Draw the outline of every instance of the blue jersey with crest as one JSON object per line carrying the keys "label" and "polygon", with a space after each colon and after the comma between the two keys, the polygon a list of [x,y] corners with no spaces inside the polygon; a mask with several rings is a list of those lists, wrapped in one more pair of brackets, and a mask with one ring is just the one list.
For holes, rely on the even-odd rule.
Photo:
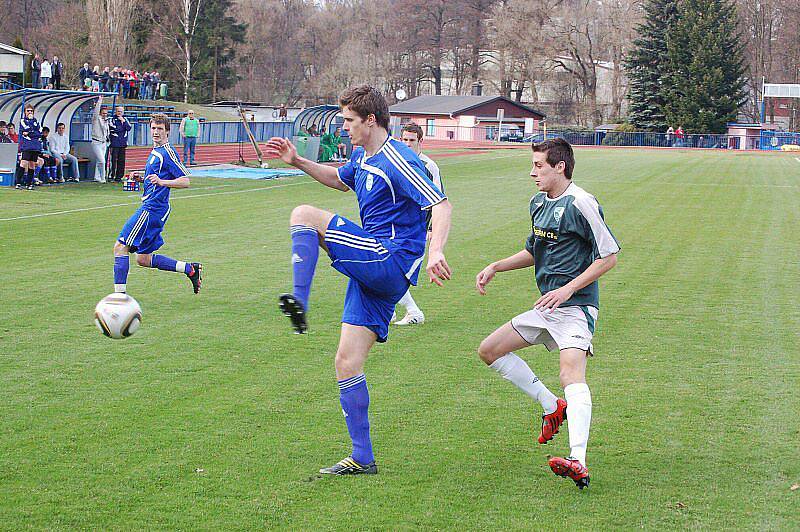
{"label": "blue jersey with crest", "polygon": [[184,167],[171,145],[168,143],[154,148],[149,155],[145,169],[145,177],[143,184],[142,206],[146,209],[161,212],[169,210],[170,188],[151,183],[146,176],[154,174],[163,180],[172,180],[189,175],[188,170]]}
{"label": "blue jersey with crest", "polygon": [[418,270],[425,250],[426,238],[426,211],[446,198],[439,188],[435,186],[426,173],[425,165],[413,151],[400,141],[388,137],[377,153],[367,157],[363,147],[356,148],[347,163],[338,170],[340,180],[356,194],[363,228],[382,242],[402,266],[408,279],[415,284]]}

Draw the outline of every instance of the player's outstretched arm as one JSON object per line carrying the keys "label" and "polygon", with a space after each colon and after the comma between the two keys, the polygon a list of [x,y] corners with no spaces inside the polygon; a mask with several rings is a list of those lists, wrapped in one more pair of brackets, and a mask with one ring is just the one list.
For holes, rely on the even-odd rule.
{"label": "player's outstretched arm", "polygon": [[428,264],[426,268],[430,281],[440,286],[443,286],[442,280],[449,280],[452,274],[451,270],[445,259],[443,251],[445,245],[449,234],[451,219],[452,206],[448,200],[446,199],[431,207],[432,219],[431,241],[428,256]]}
{"label": "player's outstretched arm", "polygon": [[569,299],[575,292],[597,280],[617,264],[617,254],[611,254],[605,257],[596,259],[586,270],[573,280],[562,287],[542,295],[534,304],[534,308],[541,310],[554,309]]}
{"label": "player's outstretched arm", "polygon": [[344,191],[350,190],[339,178],[338,172],[336,168],[311,161],[298,155],[296,147],[287,139],[279,137],[272,137],[266,144],[265,154],[269,156],[278,157],[283,161],[303,171],[322,184],[332,188]]}
{"label": "player's outstretched arm", "polygon": [[476,279],[476,289],[482,295],[486,294],[485,286],[494,278],[496,273],[501,272],[508,271],[530,267],[534,265],[533,255],[528,250],[522,250],[514,255],[490,264],[477,274]]}

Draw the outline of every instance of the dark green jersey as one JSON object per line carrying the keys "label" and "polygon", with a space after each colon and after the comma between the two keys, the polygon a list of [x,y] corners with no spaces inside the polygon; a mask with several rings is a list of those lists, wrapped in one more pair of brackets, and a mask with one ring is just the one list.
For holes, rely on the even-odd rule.
{"label": "dark green jersey", "polygon": [[[538,288],[542,294],[562,287],[580,275],[596,260],[618,252],[620,248],[615,238],[604,221],[602,209],[594,197],[572,182],[561,196],[551,199],[543,192],[535,195],[530,202],[530,212],[532,220],[532,230],[525,247],[534,256],[535,275]],[[562,306],[590,305],[599,308],[599,293],[597,280],[575,293]]]}

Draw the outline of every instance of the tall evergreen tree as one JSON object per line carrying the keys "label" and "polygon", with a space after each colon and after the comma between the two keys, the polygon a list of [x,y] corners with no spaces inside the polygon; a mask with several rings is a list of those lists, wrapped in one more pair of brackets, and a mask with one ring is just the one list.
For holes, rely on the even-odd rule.
{"label": "tall evergreen tree", "polygon": [[687,132],[706,133],[724,133],[728,122],[735,121],[738,110],[746,100],[744,68],[741,39],[737,26],[737,12],[732,0],[682,0],[675,25],[667,40],[667,74],[665,114],[669,123],[682,125]]}
{"label": "tall evergreen tree", "polygon": [[219,92],[234,85],[238,78],[235,68],[236,45],[244,43],[246,33],[246,24],[238,23],[232,15],[232,0],[207,0],[203,5],[200,16],[201,22],[198,27],[195,39],[195,49],[199,51],[193,69],[193,81],[190,87],[190,101],[206,103],[219,99]]}
{"label": "tall evergreen tree", "polygon": [[650,131],[663,131],[668,127],[664,109],[666,104],[664,89],[666,75],[665,66],[665,59],[667,55],[667,40],[676,19],[678,0],[647,0],[644,6],[645,12],[645,21],[638,28],[639,36],[634,42],[634,47],[625,66],[629,80],[629,102],[628,119],[637,130]]}

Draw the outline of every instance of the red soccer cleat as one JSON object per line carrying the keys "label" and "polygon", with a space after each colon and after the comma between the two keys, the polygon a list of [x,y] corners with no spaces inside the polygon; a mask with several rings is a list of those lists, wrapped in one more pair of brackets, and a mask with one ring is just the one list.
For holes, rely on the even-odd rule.
{"label": "red soccer cleat", "polygon": [[541,433],[538,438],[538,443],[545,444],[552,439],[559,431],[560,426],[566,418],[567,402],[561,398],[557,398],[557,409],[552,414],[542,414],[542,422]]}
{"label": "red soccer cleat", "polygon": [[565,458],[557,457],[551,457],[548,461],[549,466],[554,473],[559,476],[571,478],[576,484],[579,489],[588,488],[590,480],[588,470],[579,460],[569,457]]}

